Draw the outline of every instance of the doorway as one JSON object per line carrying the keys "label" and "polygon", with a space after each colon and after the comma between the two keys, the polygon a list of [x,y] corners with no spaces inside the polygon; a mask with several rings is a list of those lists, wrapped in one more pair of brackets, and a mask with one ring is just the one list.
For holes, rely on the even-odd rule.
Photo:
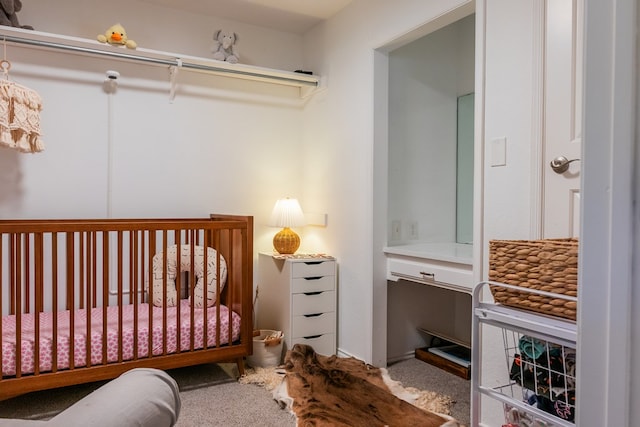
{"label": "doorway", "polygon": [[[387,259],[382,249],[388,245],[392,230],[392,221],[389,212],[392,198],[398,206],[396,197],[406,197],[395,190],[396,182],[390,183],[390,151],[395,133],[390,129],[397,125],[392,122],[397,118],[402,121],[402,116],[391,117],[390,111],[395,108],[392,98],[391,85],[394,53],[415,49],[421,39],[459,21],[474,22],[475,2],[468,2],[433,21],[374,50],[374,95],[375,101],[374,114],[375,118],[374,139],[374,233],[374,315],[373,320],[374,330],[379,331],[373,339],[373,361],[381,366],[386,364],[391,357],[413,357],[411,350],[423,338],[417,330],[398,325],[393,319],[396,309],[388,306]],[[455,242],[456,192],[456,113],[458,96],[473,92],[474,77],[473,66],[475,59],[474,50],[475,46],[472,40],[467,64],[471,64],[470,83],[465,89],[462,84],[455,83],[459,90],[453,90],[449,98],[452,116],[449,120],[453,144],[439,146],[449,150],[447,159],[451,162],[445,173],[450,177],[447,206],[451,210],[445,215],[440,214],[444,221],[448,221],[447,236],[440,239]],[[417,215],[413,218],[401,219],[400,238],[414,237],[418,240],[437,232],[429,223],[428,218],[423,221]],[[423,114],[418,123],[429,119],[429,112],[404,105],[407,116],[413,114]],[[412,140],[429,139],[429,128],[412,130]],[[426,162],[439,167],[444,161],[435,160],[432,155],[427,155]],[[414,155],[417,173],[425,169],[425,163],[420,164],[420,157]],[[435,199],[428,194],[412,196],[409,190],[407,198]],[[430,211],[433,207],[419,202],[416,209]],[[420,60],[407,55],[403,66]],[[442,183],[442,178],[436,174],[431,183]],[[460,57],[452,54],[447,61],[456,62]],[[388,337],[392,333],[394,342],[389,349]],[[425,184],[414,185],[415,189],[424,189]],[[475,28],[470,28],[470,35],[475,37]],[[432,63],[433,68],[444,64]],[[395,128],[402,132],[401,125]],[[402,336],[397,341],[399,332]]]}

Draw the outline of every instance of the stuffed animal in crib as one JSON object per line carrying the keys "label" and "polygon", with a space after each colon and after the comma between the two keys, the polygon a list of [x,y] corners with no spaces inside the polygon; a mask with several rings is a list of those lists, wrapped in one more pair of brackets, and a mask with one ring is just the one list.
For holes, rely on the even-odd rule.
{"label": "stuffed animal in crib", "polygon": [[123,26],[118,23],[108,28],[104,34],[97,35],[97,40],[102,43],[107,43],[113,45],[117,45],[124,46],[130,49],[134,49],[138,46],[135,41],[128,39],[127,34]]}
{"label": "stuffed animal in crib", "polygon": [[237,36],[234,32],[223,30],[219,30],[215,32],[213,37],[214,41],[212,49],[214,59],[228,62],[234,64],[238,62],[239,58],[239,54],[236,47]]}
{"label": "stuffed animal in crib", "polygon": [[24,25],[20,25],[18,19],[17,14],[22,8],[22,2],[19,0],[0,0],[0,25],[10,26],[15,27],[34,30],[32,26]]}

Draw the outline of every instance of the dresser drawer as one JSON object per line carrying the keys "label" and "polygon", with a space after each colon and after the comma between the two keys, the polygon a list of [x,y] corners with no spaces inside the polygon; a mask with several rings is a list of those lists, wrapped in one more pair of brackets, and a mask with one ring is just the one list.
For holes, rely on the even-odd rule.
{"label": "dresser drawer", "polygon": [[411,260],[389,258],[387,263],[388,267],[388,280],[394,280],[403,279],[426,284],[441,284],[445,285],[449,284],[453,287],[458,287],[467,292],[471,292],[473,285],[472,265],[451,263],[438,261],[422,262],[418,262]]}
{"label": "dresser drawer", "polygon": [[308,345],[312,347],[316,353],[324,355],[331,355],[335,354],[335,334],[331,333],[322,334],[310,337],[306,337],[293,338],[291,347],[296,344],[304,344]]}
{"label": "dresser drawer", "polygon": [[335,261],[331,260],[326,260],[322,261],[296,262],[292,263],[292,278],[304,278],[324,276],[331,276],[335,275]]}
{"label": "dresser drawer", "polygon": [[293,316],[292,325],[292,338],[309,337],[334,332],[335,330],[335,312],[327,312],[318,315],[310,316]]}
{"label": "dresser drawer", "polygon": [[294,294],[301,293],[318,292],[334,290],[335,284],[335,276],[315,276],[317,277],[296,278],[292,279],[292,293]]}
{"label": "dresser drawer", "polygon": [[329,312],[335,312],[335,291],[325,291],[321,292],[308,294],[304,293],[294,294],[292,298],[292,314],[296,316],[320,313]]}

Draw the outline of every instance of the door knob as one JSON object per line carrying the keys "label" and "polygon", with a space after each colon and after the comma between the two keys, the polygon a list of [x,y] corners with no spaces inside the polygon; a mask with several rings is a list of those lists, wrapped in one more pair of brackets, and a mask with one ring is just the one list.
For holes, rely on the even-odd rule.
{"label": "door knob", "polygon": [[569,167],[570,163],[580,160],[581,159],[575,159],[569,160],[565,157],[563,156],[559,156],[555,158],[550,162],[550,165],[554,172],[561,174],[567,171]]}

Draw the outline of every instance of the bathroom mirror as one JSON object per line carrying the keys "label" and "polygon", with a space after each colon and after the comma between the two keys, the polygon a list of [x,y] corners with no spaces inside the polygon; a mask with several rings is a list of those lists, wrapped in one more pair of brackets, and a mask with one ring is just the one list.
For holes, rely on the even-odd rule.
{"label": "bathroom mirror", "polygon": [[449,244],[472,243],[473,203],[474,104],[475,60],[474,16],[470,15],[390,52],[388,59],[388,142],[387,241],[390,246],[436,243],[443,247],[455,247]]}
{"label": "bathroom mirror", "polygon": [[456,190],[456,242],[469,244],[473,242],[473,193],[474,157],[474,93],[470,93],[457,98],[457,147],[456,159],[457,163]]}

